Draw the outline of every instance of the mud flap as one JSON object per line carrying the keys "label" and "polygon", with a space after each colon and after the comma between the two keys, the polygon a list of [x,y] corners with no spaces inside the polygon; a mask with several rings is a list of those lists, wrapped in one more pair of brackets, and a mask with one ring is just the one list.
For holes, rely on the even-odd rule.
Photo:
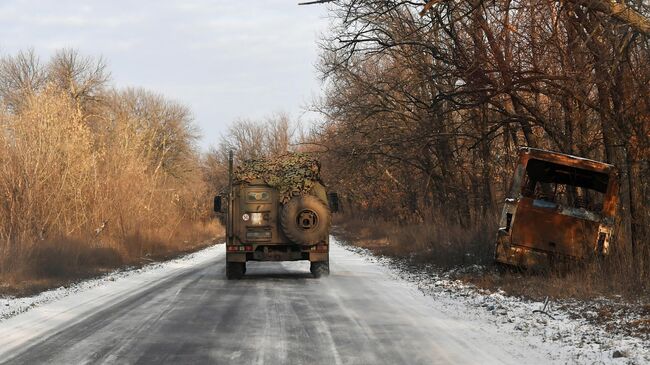
{"label": "mud flap", "polygon": [[309,255],[309,261],[312,262],[316,262],[329,261],[329,254],[327,253],[320,253],[310,252]]}
{"label": "mud flap", "polygon": [[244,253],[227,253],[226,261],[229,262],[246,262],[246,254]]}

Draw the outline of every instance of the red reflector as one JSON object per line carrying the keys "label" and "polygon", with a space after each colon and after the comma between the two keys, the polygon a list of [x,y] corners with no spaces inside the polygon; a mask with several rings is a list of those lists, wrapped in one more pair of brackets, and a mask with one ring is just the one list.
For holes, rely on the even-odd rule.
{"label": "red reflector", "polygon": [[253,246],[249,245],[244,246],[234,245],[230,245],[228,246],[227,247],[227,251],[230,252],[251,251],[253,251]]}

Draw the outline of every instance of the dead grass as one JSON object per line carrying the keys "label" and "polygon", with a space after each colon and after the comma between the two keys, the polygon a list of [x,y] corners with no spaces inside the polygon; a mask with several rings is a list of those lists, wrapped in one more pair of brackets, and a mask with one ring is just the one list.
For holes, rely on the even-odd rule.
{"label": "dead grass", "polygon": [[337,234],[358,246],[370,249],[379,254],[403,258],[408,258],[415,263],[430,263],[442,269],[447,269],[460,266],[477,264],[484,265],[491,262],[493,255],[493,246],[488,244],[489,237],[493,236],[487,224],[471,227],[463,227],[434,223],[423,223],[402,225],[381,219],[361,219],[353,217],[339,215],[335,221]]}
{"label": "dead grass", "polygon": [[214,241],[216,238],[224,235],[224,228],[215,220],[207,222],[187,222],[183,224],[170,236],[162,234],[158,231],[152,231],[148,232],[138,231],[134,234],[127,236],[121,243],[120,251],[127,257],[152,259],[155,260],[168,258],[177,254],[205,247],[207,243]]}
{"label": "dead grass", "polygon": [[122,267],[138,267],[152,262],[165,260],[198,250],[215,243],[224,233],[223,227],[217,221],[186,223],[169,241],[153,234],[143,234],[133,235],[116,245],[99,243],[90,246],[86,241],[62,238],[42,242],[34,247],[29,254],[17,259],[13,259],[13,266],[18,269],[0,274],[0,295],[23,296],[35,294],[41,291],[61,286],[65,286],[83,279],[91,278]]}
{"label": "dead grass", "polygon": [[511,294],[539,300],[547,296],[557,299],[568,299],[573,298],[580,299],[611,298],[643,303],[650,303],[650,276],[647,270],[650,254],[647,249],[638,253],[634,260],[630,251],[622,250],[609,257],[585,263],[576,263],[573,267],[541,273],[529,272],[514,269],[490,266],[483,275],[459,275],[458,278],[486,289],[492,289],[499,288]]}
{"label": "dead grass", "polygon": [[[611,298],[643,303],[650,303],[650,246],[638,250],[635,259],[629,249],[620,249],[611,256],[599,261],[577,264],[571,268],[546,272],[528,272],[510,268],[495,266],[493,262],[494,229],[497,225],[485,220],[472,227],[460,227],[448,224],[436,223],[434,219],[427,223],[403,225],[388,221],[376,219],[362,219],[346,216],[339,216],[336,220],[336,234],[353,244],[369,249],[378,254],[408,259],[411,264],[423,266],[431,264],[455,278],[492,291],[500,289],[509,294],[539,300],[548,297],[555,299],[576,299]],[[482,270],[462,270],[473,265],[483,266]]]}

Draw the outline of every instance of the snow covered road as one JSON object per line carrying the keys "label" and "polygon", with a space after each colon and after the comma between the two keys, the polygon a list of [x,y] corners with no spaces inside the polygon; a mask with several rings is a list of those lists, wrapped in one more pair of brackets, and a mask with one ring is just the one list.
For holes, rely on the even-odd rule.
{"label": "snow covered road", "polygon": [[225,255],[224,245],[217,245],[184,258],[133,273],[116,276],[50,300],[43,300],[31,309],[0,322],[0,361],[9,364],[139,363],[144,364],[170,363],[269,364],[529,364],[565,363],[549,359],[546,347],[536,347],[489,321],[465,315],[464,303],[459,302],[457,308],[439,307],[434,297],[424,295],[412,284],[395,277],[383,265],[344,248],[332,240],[330,278],[311,279],[308,262],[249,263],[245,279],[229,282],[224,278]]}

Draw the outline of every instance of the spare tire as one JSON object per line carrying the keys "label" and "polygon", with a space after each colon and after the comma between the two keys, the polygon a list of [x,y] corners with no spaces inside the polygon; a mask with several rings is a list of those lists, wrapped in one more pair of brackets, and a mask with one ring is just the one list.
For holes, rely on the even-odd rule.
{"label": "spare tire", "polygon": [[282,229],[287,238],[293,242],[299,244],[311,245],[316,244],[327,238],[331,222],[331,214],[326,204],[316,197],[312,195],[294,197],[284,205],[280,219]]}

